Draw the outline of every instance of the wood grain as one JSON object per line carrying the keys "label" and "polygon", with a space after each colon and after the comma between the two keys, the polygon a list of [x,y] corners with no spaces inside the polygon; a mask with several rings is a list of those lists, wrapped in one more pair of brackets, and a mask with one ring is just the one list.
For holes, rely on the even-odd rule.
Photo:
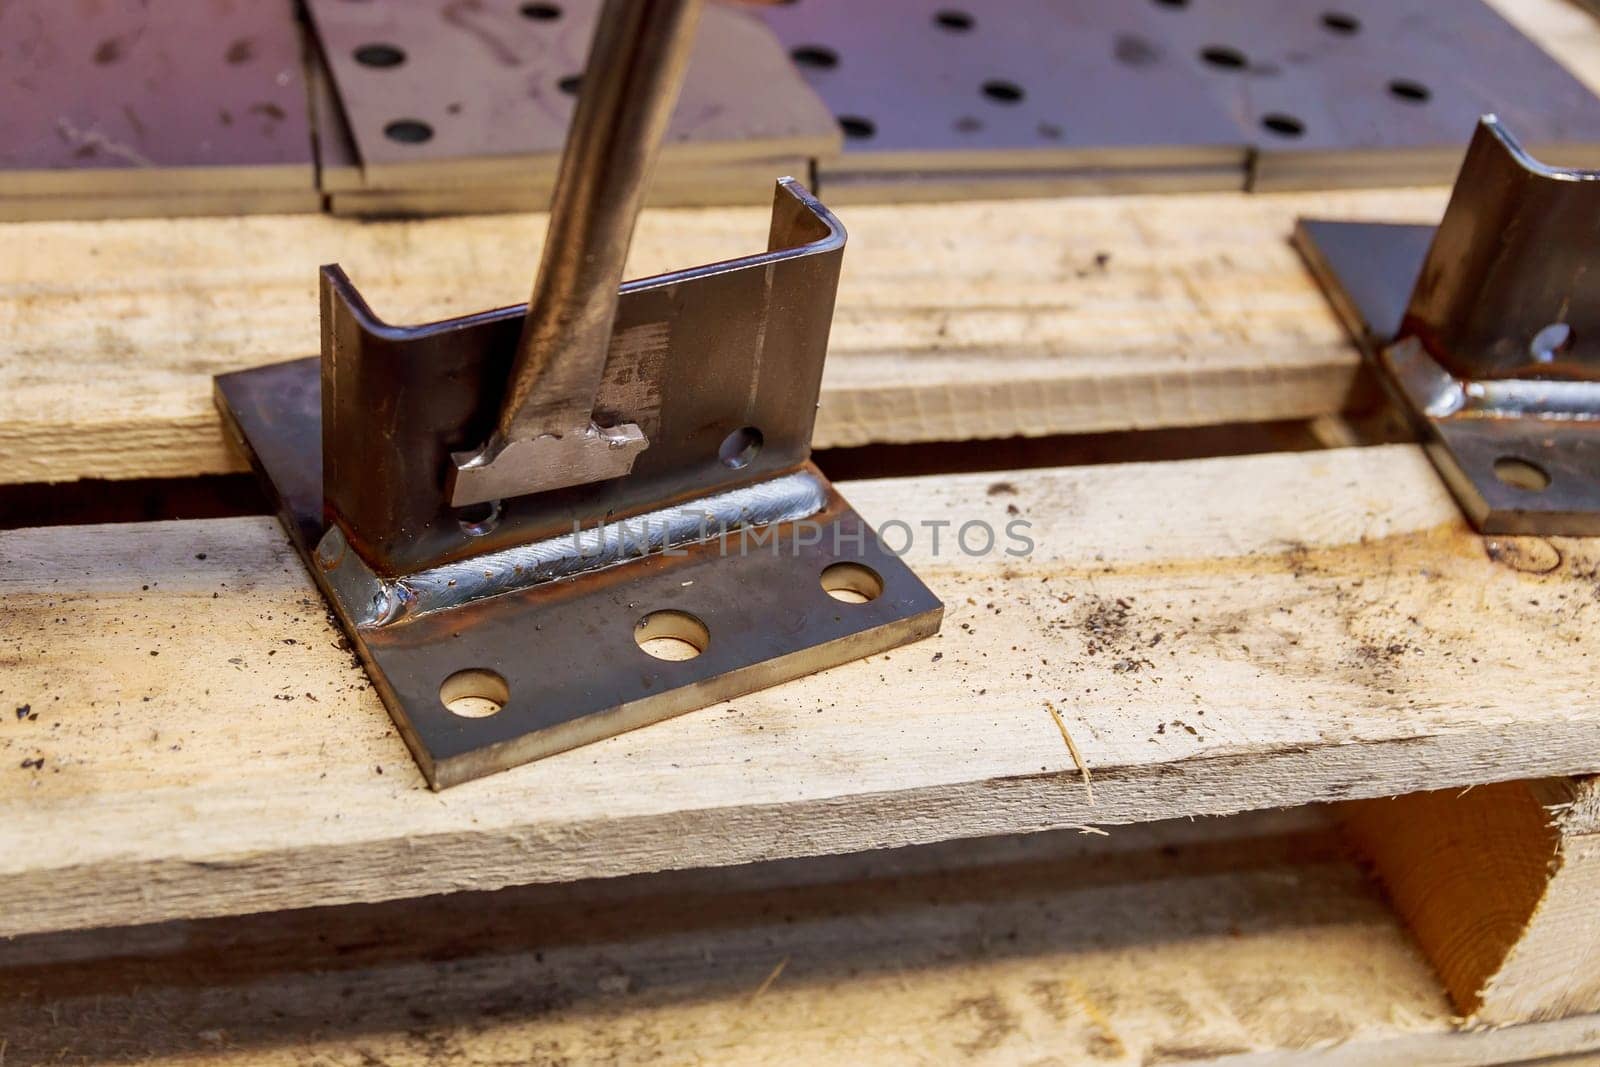
{"label": "wood grain", "polygon": [[233,1065],[604,1063],[1060,1063],[1491,1064],[1590,1048],[1600,1042],[1596,1019],[1494,1029],[1464,1029],[1402,927],[1314,811],[1121,827],[1105,837],[1067,831],[854,855],[247,917],[23,938],[0,945],[0,1026],[11,1062]]}
{"label": "wood grain", "polygon": [[[1591,700],[1600,545],[1571,540],[1487,544],[1469,531],[1419,449],[1395,446],[1334,452],[847,484],[844,492],[871,522],[951,522],[937,557],[923,535],[908,557],[948,607],[941,637],[435,795],[429,792],[273,521],[256,519],[19,531],[0,535],[0,707],[31,709],[0,721],[0,933],[226,914],[861,849],[1082,824],[1113,824],[1600,770],[1600,711]],[[970,520],[1030,522],[1031,557],[951,555],[955,527]],[[1059,708],[1094,778],[1093,801],[1043,702]]]}
{"label": "wood grain", "polygon": [[1600,982],[1595,963],[1600,957],[1600,926],[1593,918],[1593,902],[1600,883],[1600,780],[1561,780],[1499,783],[1467,790],[1430,791],[1397,798],[1349,802],[1340,809],[1348,833],[1368,859],[1427,956],[1433,962],[1459,1010],[1491,1025],[1600,1011]]}
{"label": "wood grain", "polygon": [[[851,208],[842,218],[851,232],[815,438],[817,446],[978,438],[1308,417],[1340,410],[1355,379],[1359,358],[1286,240],[1299,213],[1421,219],[1443,210],[1438,190],[1306,196],[1199,196],[1102,198]],[[30,252],[0,260],[0,481],[21,482],[190,475],[243,469],[223,440],[211,399],[212,374],[317,352],[316,264],[340,261],[380,314],[394,322],[419,322],[524,300],[542,239],[542,215],[367,223],[321,217],[46,223],[0,228],[0,239]],[[641,219],[630,262],[634,277],[748,253],[764,246],[768,212],[747,208],[647,211]]]}

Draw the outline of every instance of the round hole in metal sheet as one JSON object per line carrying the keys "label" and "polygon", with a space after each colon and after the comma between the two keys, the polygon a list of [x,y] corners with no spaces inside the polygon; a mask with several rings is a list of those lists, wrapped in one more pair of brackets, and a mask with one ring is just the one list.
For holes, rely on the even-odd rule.
{"label": "round hole in metal sheet", "polygon": [[822,572],[820,580],[822,589],[834,599],[845,603],[860,604],[873,601],[883,594],[883,584],[881,576],[871,568],[863,564],[852,562],[839,562],[826,567]]}
{"label": "round hole in metal sheet", "polygon": [[560,91],[569,95],[577,95],[581,88],[582,80],[582,74],[572,74],[558,79],[557,86]]}
{"label": "round hole in metal sheet", "polygon": [[525,18],[535,21],[553,21],[561,17],[562,13],[561,7],[552,3],[530,3],[521,4],[518,12]]}
{"label": "round hole in metal sheet", "polygon": [[683,611],[664,609],[647,614],[634,625],[634,640],[643,651],[655,658],[668,661],[681,661],[696,658],[708,648],[710,635],[704,623],[693,615]]}
{"label": "round hole in metal sheet", "polygon": [[1306,130],[1303,122],[1294,116],[1282,113],[1269,113],[1261,119],[1261,126],[1271,132],[1285,138],[1294,138],[1302,136]]}
{"label": "round hole in metal sheet", "polygon": [[981,90],[985,97],[995,102],[1005,104],[1015,104],[1023,100],[1025,93],[1021,86],[1009,81],[1001,79],[992,79],[983,83]]}
{"label": "round hole in metal sheet", "polygon": [[1541,492],[1551,484],[1551,476],[1538,464],[1517,456],[1505,455],[1494,460],[1493,467],[1496,478],[1503,483],[1517,489],[1529,492]]}
{"label": "round hole in metal sheet", "polygon": [[954,9],[945,9],[936,13],[933,20],[936,26],[948,32],[959,33],[970,31],[975,25],[974,17],[966,11]]}
{"label": "round hole in metal sheet", "polygon": [[397,46],[383,43],[374,43],[360,46],[354,51],[353,56],[357,62],[364,66],[380,69],[389,69],[402,65],[406,58],[405,52]]}
{"label": "round hole in metal sheet", "polygon": [[870,119],[853,115],[845,115],[838,118],[839,125],[847,138],[862,140],[872,138],[876,132],[876,126]]}
{"label": "round hole in metal sheet", "polygon": [[384,127],[385,136],[394,141],[406,144],[418,144],[425,143],[433,137],[433,128],[425,122],[413,119],[404,119],[391,122]]}
{"label": "round hole in metal sheet", "polygon": [[1529,343],[1529,354],[1535,363],[1552,363],[1572,350],[1575,340],[1570,324],[1557,322],[1545,326],[1538,331]]}
{"label": "round hole in metal sheet", "polygon": [[1239,70],[1247,66],[1247,59],[1244,53],[1234,48],[1224,45],[1210,45],[1201,50],[1200,55],[1203,61],[1210,66],[1226,70]]}
{"label": "round hole in metal sheet", "polygon": [[1360,20],[1355,16],[1341,11],[1329,11],[1322,15],[1320,21],[1324,28],[1334,33],[1342,35],[1352,35],[1358,33],[1361,27]]}
{"label": "round hole in metal sheet", "polygon": [[502,502],[497,500],[477,504],[469,505],[456,509],[456,516],[461,530],[469,536],[480,537],[492,532],[499,525],[502,514]]}
{"label": "round hole in metal sheet", "polygon": [[792,59],[798,66],[818,70],[828,70],[838,66],[839,60],[837,53],[832,49],[818,45],[804,45],[792,49],[790,54]]}
{"label": "round hole in metal sheet", "polygon": [[1188,0],[1153,0],[1157,6],[1172,9],[1182,9],[1188,7]]}
{"label": "round hole in metal sheet", "polygon": [[1390,94],[1401,101],[1412,104],[1424,104],[1431,98],[1431,90],[1425,85],[1416,81],[1402,78],[1390,81],[1387,87]]}
{"label": "round hole in metal sheet", "polygon": [[439,694],[441,702],[452,714],[467,718],[481,718],[490,716],[502,710],[509,701],[509,687],[504,677],[492,670],[485,668],[469,668],[452,673],[440,686]]}
{"label": "round hole in metal sheet", "polygon": [[759,453],[765,441],[760,430],[754,427],[743,427],[727,435],[719,447],[718,453],[720,461],[726,466],[733,469],[741,469],[749,465]]}

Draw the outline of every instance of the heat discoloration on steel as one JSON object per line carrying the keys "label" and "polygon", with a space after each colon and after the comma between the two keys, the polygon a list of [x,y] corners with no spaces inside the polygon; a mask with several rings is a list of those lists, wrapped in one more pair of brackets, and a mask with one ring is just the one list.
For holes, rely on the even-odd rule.
{"label": "heat discoloration on steel", "polygon": [[[594,411],[648,428],[650,443],[624,477],[509,499],[478,516],[451,507],[444,475],[451,454],[490,432],[524,312],[513,307],[414,328],[382,323],[337,267],[323,271],[323,360],[303,360],[219,377],[216,391],[225,422],[274,493],[284,521],[431,786],[441,788],[900,645],[938,631],[944,607],[808,461],[845,233],[808,192],[786,178],[777,188],[767,252],[625,284]],[[701,646],[682,662],[657,659],[639,642],[635,626],[658,610],[692,617]],[[492,679],[499,709],[487,717],[464,717],[445,704],[446,682],[461,674]],[[822,573],[836,563],[849,563],[874,576],[865,602],[848,604],[830,594]],[[645,554],[630,558],[640,541],[606,536],[621,521],[641,535]]]}
{"label": "heat discoloration on steel", "polygon": [[1593,271],[1595,219],[1600,217],[1600,172],[1551,168],[1531,158],[1494,116],[1485,116],[1472,140],[1444,218],[1438,228],[1302,221],[1295,242],[1400,407],[1408,412],[1442,477],[1478,530],[1490,534],[1600,535],[1600,275]]}
{"label": "heat discoloration on steel", "polygon": [[355,552],[344,551],[344,538],[337,526],[330,528],[317,549],[318,560],[327,560],[328,580],[341,600],[355,608],[357,626],[387,626],[482,599],[512,593],[531,584],[572,579],[654,554],[665,553],[703,542],[717,542],[733,531],[808,518],[824,509],[828,488],[818,474],[806,470],[608,524],[600,525],[389,580],[374,574]]}

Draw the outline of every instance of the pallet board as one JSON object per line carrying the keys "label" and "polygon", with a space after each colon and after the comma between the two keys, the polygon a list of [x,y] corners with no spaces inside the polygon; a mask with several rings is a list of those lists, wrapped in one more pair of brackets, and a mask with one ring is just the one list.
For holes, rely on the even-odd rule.
{"label": "pallet board", "polygon": [[[268,518],[18,531],[0,535],[4,706],[30,712],[0,719],[0,890],[0,933],[153,921],[824,853],[1081,824],[1118,824],[1600,769],[1600,712],[1591,700],[1600,544],[1570,540],[1487,543],[1466,527],[1418,448],[1395,446],[1319,453],[847,484],[842,489],[871,522],[1031,522],[1032,558],[949,556],[931,557],[925,536],[908,557],[948,609],[942,635],[916,645],[438,794],[429,792],[274,522]],[[1090,773],[1086,783],[1044,702],[1057,706]]]}
{"label": "pallet board", "polygon": [[1090,1062],[1109,1064],[1499,1064],[1596,1046],[1600,1025],[1594,1017],[1489,1030],[1463,1026],[1382,898],[1312,811],[1117,829],[1108,836],[1053,833],[850,856],[252,917],[27,938],[0,945],[0,1024],[10,1061],[222,1065],[439,1064],[696,1062],[718,1064]]}
{"label": "pallet board", "polygon": [[[1435,219],[1446,201],[1443,189],[1282,197],[1200,196],[1085,199],[852,208],[840,213],[850,232],[815,437],[817,447],[1034,435],[1311,417],[1344,409],[1358,381],[1359,356],[1287,240],[1298,214]],[[544,219],[529,216],[357,224],[322,217],[40,225],[10,231],[32,254],[0,259],[0,482],[193,475],[244,469],[226,445],[211,398],[211,375],[317,352],[316,263],[341,261],[378,313],[394,323],[424,321],[524,300],[538,256]],[[769,211],[762,209],[645,211],[637,231],[629,273],[635,276],[741,255],[764,246]]]}

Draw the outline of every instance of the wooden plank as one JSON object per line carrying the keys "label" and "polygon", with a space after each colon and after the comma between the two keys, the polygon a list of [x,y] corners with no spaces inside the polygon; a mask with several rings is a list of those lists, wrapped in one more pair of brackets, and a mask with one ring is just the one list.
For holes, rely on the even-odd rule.
{"label": "wooden plank", "polygon": [[1052,173],[1069,181],[1071,172],[1092,168],[1139,171],[1231,166],[1236,190],[1244,185],[1249,136],[1241,130],[1188,54],[1166,46],[1161,33],[1173,21],[1151,5],[1107,5],[1088,0],[1018,0],[994,12],[934,11],[914,0],[882,0],[864,8],[847,0],[813,0],[805,5],[768,5],[759,11],[845,130],[843,152],[816,161],[822,184],[869,175],[900,179],[876,183],[883,191],[927,177],[1001,171],[1030,173],[1044,185]]}
{"label": "wooden plank", "polygon": [[[1600,621],[1600,543],[1573,540],[1486,543],[1470,531],[1419,449],[1391,446],[1322,453],[855,483],[844,491],[894,546],[893,519],[923,532],[907,555],[948,608],[941,637],[448,791],[430,794],[277,527],[267,518],[8,532],[1,536],[0,701],[27,714],[0,720],[0,934],[129,923],[738,862],[1084,824],[1113,824],[1600,770],[1600,722],[1589,661]],[[1032,555],[967,557],[952,548],[957,525],[1029,521]],[[1044,704],[1059,708],[1093,777],[1091,793]],[[949,522],[936,556],[922,523]]]}
{"label": "wooden plank", "polygon": [[[815,439],[818,447],[1157,427],[1307,417],[1340,410],[1356,379],[1358,356],[1286,240],[1298,213],[1395,219],[1437,216],[1445,194],[1438,190],[1283,197],[1200,196],[1081,199],[850,208],[842,217],[851,232]],[[318,341],[315,264],[340,260],[383,316],[397,322],[421,321],[524,300],[542,238],[542,215],[361,224],[326,218],[221,219],[0,226],[0,239],[31,251],[0,260],[0,480],[11,482],[178,476],[243,469],[226,445],[210,398],[213,373],[315,353]],[[735,256],[764,246],[768,212],[754,209],[646,211],[636,236],[629,273],[635,276]]]}
{"label": "wooden plank", "polygon": [[1463,791],[1433,791],[1384,800],[1353,801],[1342,809],[1348,832],[1363,850],[1429,959],[1434,963],[1460,1011],[1490,1025],[1600,1012],[1600,979],[1593,962],[1600,957],[1600,927],[1592,913],[1600,879],[1600,779],[1565,780],[1501,783]]}
{"label": "wooden plank", "polygon": [[1600,1045],[1600,1019],[1498,1029],[1463,1029],[1427,966],[1378,893],[1310,811],[1156,825],[1087,836],[1068,831],[851,856],[231,919],[17,939],[0,947],[0,1023],[10,1062],[125,1062],[202,1065],[609,1063],[929,1063],[1091,1062],[1113,1064],[1491,1064],[1561,1053]]}

